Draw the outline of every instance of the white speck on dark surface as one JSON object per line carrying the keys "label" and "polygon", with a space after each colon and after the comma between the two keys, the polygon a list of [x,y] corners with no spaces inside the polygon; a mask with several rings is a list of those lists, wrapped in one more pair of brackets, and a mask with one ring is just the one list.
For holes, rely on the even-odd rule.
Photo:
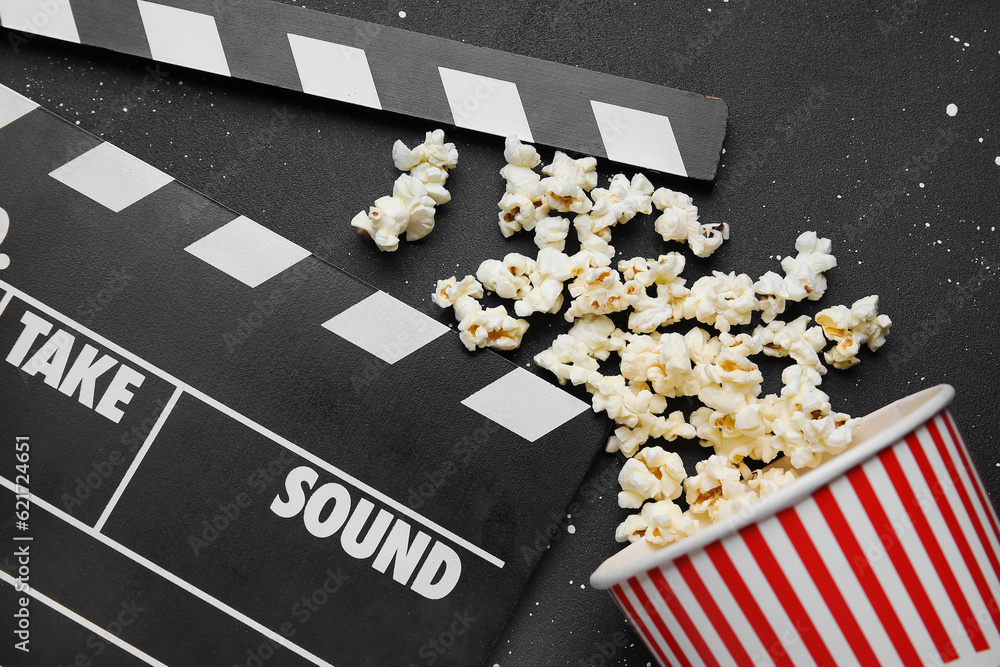
{"label": "white speck on dark surface", "polygon": [[950,102],[946,108],[947,115],[952,117],[956,116],[958,112],[958,108],[956,104]]}

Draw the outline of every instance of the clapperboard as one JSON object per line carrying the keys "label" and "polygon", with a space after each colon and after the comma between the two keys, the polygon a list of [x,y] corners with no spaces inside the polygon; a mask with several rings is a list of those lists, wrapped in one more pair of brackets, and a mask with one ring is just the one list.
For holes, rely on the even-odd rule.
{"label": "clapperboard", "polygon": [[[542,552],[532,545],[567,505],[607,429],[585,402],[488,350],[468,354],[447,326],[331,266],[296,244],[181,185],[165,174],[1,87],[0,145],[6,158],[0,166],[0,201],[12,228],[2,246],[11,264],[0,276],[0,385],[5,400],[0,439],[30,441],[30,582],[40,625],[54,612],[79,621],[59,642],[39,629],[29,661],[18,663],[8,641],[0,649],[4,664],[63,664],[68,645],[92,656],[88,628],[103,628],[127,607],[134,621],[120,630],[121,640],[99,639],[106,650],[130,651],[150,664],[241,665],[267,659],[266,664],[419,665],[434,651],[436,664],[474,665],[485,656]],[[561,463],[559,476],[538,474],[539,454]],[[18,564],[6,562],[3,579],[14,585]],[[19,534],[11,514],[3,518],[4,535]],[[0,483],[12,494],[18,481],[6,471]]]}
{"label": "clapperboard", "polygon": [[[0,555],[0,600],[31,596],[31,658],[0,643],[1,664],[332,665],[470,665],[482,663],[544,550],[544,531],[559,520],[607,433],[609,424],[568,392],[487,350],[467,354],[450,328],[321,259],[329,248],[303,247],[174,181],[171,177],[0,86],[0,222],[9,222],[0,270],[0,440],[27,444],[29,479],[20,481],[14,459],[1,465],[0,482],[11,501],[30,500],[30,517],[23,527],[8,513],[0,525],[29,554],[25,571],[14,556]],[[262,0],[145,2],[0,0],[3,26],[503,136],[516,132],[522,139],[694,178],[711,179],[717,167],[728,112],[720,100]]]}

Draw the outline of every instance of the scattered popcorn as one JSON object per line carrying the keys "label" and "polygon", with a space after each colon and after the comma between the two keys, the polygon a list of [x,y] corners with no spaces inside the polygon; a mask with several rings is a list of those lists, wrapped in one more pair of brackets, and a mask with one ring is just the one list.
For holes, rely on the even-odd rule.
{"label": "scattered popcorn", "polygon": [[684,339],[679,333],[669,333],[656,338],[645,335],[633,335],[620,353],[621,359],[621,372],[627,380],[639,382],[648,382],[656,393],[669,398],[686,395],[696,395],[706,381],[706,374],[693,370]]}
{"label": "scattered popcorn", "polygon": [[588,314],[604,314],[623,311],[629,304],[624,283],[621,282],[619,273],[609,267],[595,267],[583,270],[569,285],[569,290],[574,299],[565,315],[565,319],[571,322]]}
{"label": "scattered popcorn", "polygon": [[508,238],[522,229],[530,231],[534,229],[537,222],[548,215],[549,207],[543,203],[541,195],[536,194],[541,176],[532,170],[542,162],[534,147],[520,142],[515,136],[507,137],[504,154],[507,164],[500,173],[506,182],[506,193],[500,201],[499,226],[504,237]]}
{"label": "scattered popcorn", "polygon": [[556,211],[583,214],[591,210],[592,202],[587,196],[583,188],[569,180],[554,178],[542,179],[536,189],[536,195],[540,195],[542,204]]}
{"label": "scattered popcorn", "polygon": [[600,361],[607,360],[612,352],[620,352],[628,342],[626,333],[618,329],[610,318],[606,316],[589,314],[577,320],[567,334],[586,344],[589,355]]}
{"label": "scattered popcorn", "polygon": [[678,437],[690,439],[696,436],[695,428],[684,420],[683,414],[678,410],[665,417],[651,412],[640,414],[637,419],[635,426],[622,425],[615,429],[613,435],[609,437],[605,450],[610,453],[621,451],[626,457],[631,457],[651,438],[658,438],[670,442],[675,441]]}
{"label": "scattered popcorn", "polygon": [[541,178],[539,174],[528,167],[509,164],[499,171],[506,183],[506,192],[526,197],[534,203],[536,208],[541,208],[541,198],[535,195],[539,182]]}
{"label": "scattered popcorn", "polygon": [[504,158],[509,165],[526,168],[533,169],[541,164],[541,158],[537,151],[533,146],[521,143],[516,136],[508,136],[505,141]]}
{"label": "scattered popcorn", "polygon": [[441,308],[454,307],[459,300],[463,298],[480,299],[483,295],[483,285],[472,276],[466,276],[463,280],[459,281],[453,276],[447,279],[438,281],[435,291],[432,295],[432,301]]}
{"label": "scattered popcorn", "polygon": [[659,188],[653,194],[652,203],[662,213],[654,223],[654,230],[661,235],[664,241],[674,241],[687,242],[689,231],[693,226],[698,224],[698,210],[688,195],[663,188]]}
{"label": "scattered popcorn", "polygon": [[591,156],[579,159],[574,159],[560,151],[555,151],[552,163],[544,167],[541,172],[552,179],[567,181],[586,191],[596,188],[598,176],[596,170],[597,160]]}
{"label": "scattered popcorn", "polygon": [[758,309],[762,311],[762,319],[764,323],[769,323],[785,311],[786,303],[788,297],[788,288],[784,278],[772,271],[767,271],[754,285],[754,289],[759,296]]}
{"label": "scattered popcorn", "polygon": [[692,251],[696,256],[704,258],[709,256],[721,246],[722,242],[729,239],[729,227],[728,223],[721,223],[717,224],[705,224],[701,225],[696,235],[689,235],[688,239],[688,243]]}
{"label": "scattered popcorn", "polygon": [[[715,271],[687,286],[684,255],[672,251],[653,260],[642,257],[616,261],[612,229],[655,207],[661,212],[653,225],[662,238],[687,243],[697,257],[708,257],[729,235],[728,225],[702,225],[690,197],[662,188],[656,190],[645,176],[614,175],[607,189],[598,188],[594,158],[575,160],[560,152],[537,174],[541,159],[535,148],[512,137],[506,141],[503,176],[507,184],[499,221],[504,236],[533,229],[539,250],[535,259],[515,253],[482,262],[475,277],[441,280],[433,297],[438,306],[454,308],[465,347],[517,348],[528,325],[501,307],[484,309],[479,302],[484,288],[512,301],[515,316],[563,311],[565,286],[572,300],[563,315],[573,326],[533,359],[538,366],[552,372],[559,383],[586,387],[595,412],[604,412],[616,423],[605,449],[626,458],[619,476],[619,506],[640,511],[626,518],[615,532],[617,541],[644,540],[657,546],[674,542],[712,523],[737,515],[796,479],[800,470],[813,467],[850,446],[859,421],[832,410],[829,396],[818,388],[827,370],[819,357],[828,339],[837,343],[824,358],[837,369],[854,365],[860,344],[877,350],[884,342],[892,321],[878,313],[876,296],[820,311],[813,326],[808,314],[787,322],[779,320],[789,301],[818,300],[827,288],[824,273],[836,265],[829,240],[807,231],[796,239],[797,255],[781,261],[784,276],[770,270],[754,282],[748,275]],[[415,180],[399,182],[399,206],[389,201],[379,214],[386,235],[408,233],[409,217],[417,216],[414,234],[422,234],[434,218],[431,192],[422,193]],[[781,393],[762,396],[763,373],[752,358],[760,353],[796,361],[783,371]],[[713,453],[688,478],[679,455],[662,446],[679,438],[696,439]],[[667,408],[676,398],[695,397],[703,404],[689,414]],[[556,213],[576,213],[571,222],[581,249],[573,255],[565,254],[571,219]],[[662,330],[690,318],[716,331],[694,326],[685,333]],[[737,333],[731,328],[750,324],[755,311],[762,319],[752,333]],[[444,169],[426,159],[413,169]],[[628,312],[627,330],[618,329],[627,320],[607,315]],[[684,494],[689,510],[673,503]],[[619,375],[603,369],[616,361]]]}
{"label": "scattered popcorn", "polygon": [[484,309],[480,308],[465,313],[459,324],[460,339],[468,350],[472,351],[478,348],[488,347],[503,350],[511,350],[519,347],[523,336],[529,325],[526,320],[511,317],[503,306]]}
{"label": "scattered popcorn", "polygon": [[714,363],[706,366],[706,374],[717,386],[704,387],[698,394],[699,399],[711,407],[725,410],[728,401],[741,400],[759,395],[763,378],[758,366],[737,350],[724,346]]}
{"label": "scattered popcorn", "polygon": [[508,253],[503,261],[490,259],[483,261],[477,271],[476,277],[486,288],[503,298],[518,300],[524,298],[531,286],[530,276],[536,269],[535,261],[528,257],[515,253]]}
{"label": "scattered popcorn", "polygon": [[624,508],[639,508],[646,499],[661,500],[665,499],[676,500],[682,493],[682,482],[687,476],[680,456],[674,452],[667,452],[661,446],[643,448],[635,457],[627,460],[617,480],[623,490],[619,495],[619,505]]}
{"label": "scattered popcorn", "polygon": [[750,476],[747,481],[748,485],[761,497],[772,494],[781,487],[794,481],[797,477],[793,471],[785,470],[779,467],[756,470]]}
{"label": "scattered popcorn", "polygon": [[708,513],[711,520],[716,522],[725,520],[751,508],[759,499],[757,493],[746,483],[741,480],[733,482],[728,481],[723,483],[720,501],[711,506]]}
{"label": "scattered popcorn", "polygon": [[451,169],[456,167],[458,162],[458,152],[454,144],[444,142],[445,135],[443,130],[438,129],[427,133],[424,142],[411,150],[398,140],[394,144],[392,152],[394,164],[400,171],[409,171],[424,163],[442,169]]}
{"label": "scattered popcorn", "polygon": [[623,508],[639,508],[648,499],[658,496],[663,497],[660,484],[661,480],[652,473],[644,462],[634,457],[627,460],[619,474],[618,481],[622,490],[618,495],[618,505]]}
{"label": "scattered popcorn", "polygon": [[591,378],[587,388],[592,390],[592,404],[595,412],[605,411],[616,423],[634,429],[648,423],[650,431],[657,421],[656,416],[661,414],[666,408],[666,398],[653,393],[646,387],[641,384],[628,384],[622,376],[608,376],[598,375]]}
{"label": "scattered popcorn", "polygon": [[781,397],[793,410],[808,413],[815,417],[828,412],[830,408],[829,397],[817,388],[822,382],[822,376],[814,369],[799,365],[793,365],[784,369],[782,376],[783,387],[781,391]]}
{"label": "scattered popcorn", "polygon": [[654,284],[671,285],[678,280],[685,267],[685,258],[679,253],[673,252],[665,255],[660,255],[656,260],[640,258],[635,258],[619,262],[618,269],[626,280],[636,280],[644,287],[649,287]]}
{"label": "scattered popcorn", "polygon": [[671,442],[677,438],[693,439],[696,434],[694,427],[685,421],[683,415],[680,411],[673,411],[666,418],[659,421],[657,429],[652,432],[654,436]]}
{"label": "scattered popcorn", "polygon": [[751,399],[749,403],[739,406],[735,412],[725,412],[706,407],[700,408],[692,413],[690,420],[702,445],[713,447],[715,454],[723,458],[733,465],[740,465],[747,458],[767,463],[773,460],[781,451],[779,442],[770,432],[772,411],[771,404],[775,396],[759,401]]}
{"label": "scattered popcorn", "polygon": [[579,215],[574,219],[573,224],[582,249],[599,259],[595,266],[610,266],[616,250],[610,244],[611,237],[610,230],[605,228],[595,232],[595,228],[599,226],[590,215]]}
{"label": "scattered popcorn", "polygon": [[886,315],[880,315],[877,310],[878,302],[878,295],[872,295],[853,302],[851,309],[852,330],[854,337],[868,346],[871,351],[876,351],[884,345],[889,329],[892,324],[891,319]]}
{"label": "scattered popcorn", "polygon": [[820,326],[808,327],[811,317],[804,315],[789,323],[773,320],[765,327],[758,326],[754,331],[754,337],[760,341],[764,354],[776,357],[790,357],[799,364],[815,369],[821,374],[826,374],[826,369],[820,361],[818,353],[825,347],[826,342],[823,330]]}
{"label": "scattered popcorn", "polygon": [[843,305],[830,307],[817,314],[816,319],[826,337],[837,344],[824,354],[826,361],[838,369],[848,369],[861,361],[856,356],[862,344],[867,344],[872,351],[879,349],[884,343],[892,322],[887,315],[879,315],[877,310],[878,296],[869,296],[855,302],[850,309]]}
{"label": "scattered popcorn", "polygon": [[434,228],[435,202],[429,195],[424,183],[414,176],[404,174],[398,177],[394,185],[392,197],[402,202],[408,213],[408,220],[405,228],[407,241],[419,240],[431,232]]}
{"label": "scattered popcorn", "polygon": [[633,310],[629,318],[629,327],[633,332],[650,333],[661,327],[676,323],[684,318],[684,303],[690,293],[685,280],[679,277],[685,266],[685,260],[678,252],[660,256],[656,261],[639,258],[619,262],[618,269],[627,281],[636,281],[645,289],[655,284],[656,296],[651,296],[644,290],[638,290],[631,302]]}
{"label": "scattered popcorn", "polygon": [[660,365],[664,372],[664,378],[654,377],[649,378],[655,387],[662,388],[665,396],[696,396],[713,381],[708,371],[712,363],[698,363],[699,352],[692,348],[692,344],[698,345],[690,332],[682,337],[678,332],[661,335]]}
{"label": "scattered popcorn", "polygon": [[399,140],[393,145],[393,160],[397,168],[408,172],[424,184],[428,195],[439,206],[451,201],[451,196],[445,185],[448,178],[448,170],[457,167],[458,153],[453,143],[444,143],[444,131],[439,129],[426,134],[424,143],[410,150]]}
{"label": "scattered popcorn", "polygon": [[795,257],[785,257],[780,264],[786,275],[785,280],[788,295],[787,299],[798,302],[807,299],[814,301],[820,299],[826,291],[827,283],[823,273],[837,265],[836,258],[831,254],[832,242],[828,239],[819,238],[815,232],[805,232],[796,239],[795,247],[799,254]]}
{"label": "scattered popcorn", "polygon": [[825,336],[831,340],[836,341],[836,345],[830,350],[824,353],[825,360],[836,368],[841,369],[846,369],[860,362],[857,356],[861,344],[853,335],[851,328],[851,310],[845,306],[841,305],[828,308],[817,314],[817,322],[822,326]]}
{"label": "scattered popcorn", "polygon": [[630,381],[643,382],[650,382],[657,393],[666,396],[667,392],[661,389],[665,389],[666,371],[660,367],[661,357],[661,338],[647,335],[635,335],[630,337],[620,355],[620,369],[623,377]]}
{"label": "scattered popcorn", "polygon": [[578,338],[567,334],[560,334],[555,340],[551,346],[534,357],[535,364],[553,373],[557,378],[560,384],[564,385],[568,381],[575,385],[587,383],[598,374],[599,365],[597,360],[591,356],[590,351],[586,344]]}
{"label": "scattered popcorn", "polygon": [[453,143],[445,143],[442,129],[427,133],[425,142],[411,150],[397,140],[393,147],[393,160],[398,169],[411,172],[399,176],[394,184],[392,196],[378,198],[366,214],[363,210],[352,219],[351,224],[363,238],[374,241],[378,250],[392,252],[398,249],[400,236],[405,232],[407,241],[416,241],[428,235],[434,228],[435,207],[451,200],[450,193],[443,187],[448,175],[447,170],[457,166],[458,153]]}
{"label": "scattered popcorn", "polygon": [[752,483],[744,481],[741,472],[732,466],[728,460],[718,455],[714,455],[696,465],[697,474],[684,480],[686,499],[693,515],[706,514],[712,522],[723,521],[753,506],[762,496],[794,478],[768,471],[761,474],[754,473],[750,474],[751,478],[757,477]]}
{"label": "scattered popcorn", "polygon": [[741,484],[741,475],[738,469],[732,467],[726,459],[718,455],[714,455],[696,465],[696,475],[687,478],[684,482],[686,500],[692,512],[709,514],[713,521],[718,519],[721,506],[725,504],[730,494],[737,495],[742,501]]}
{"label": "scattered popcorn", "polygon": [[591,157],[575,160],[560,151],[556,151],[552,163],[543,167],[542,171],[547,177],[539,181],[534,191],[535,197],[540,197],[543,205],[560,212],[571,212],[583,214],[591,210],[593,204],[585,192],[592,190],[597,185],[596,159]]}
{"label": "scattered popcorn", "polygon": [[700,521],[668,499],[644,504],[639,514],[629,516],[616,530],[616,541],[621,542],[634,542],[640,539],[644,539],[652,544],[665,545],[695,533],[701,526]]}
{"label": "scattered popcorn", "polygon": [[[629,515],[617,528],[615,538],[617,542],[635,542],[643,538],[646,530],[649,524],[648,520],[640,514]],[[681,509],[677,506],[677,514],[683,513]]]}
{"label": "scattered popcorn", "polygon": [[633,309],[629,316],[628,326],[632,331],[644,333],[651,333],[662,327],[673,324],[681,320],[684,314],[684,300],[689,292],[681,280],[677,288],[661,285],[656,286],[656,296],[649,296],[644,290],[636,290],[635,296],[631,301]]}
{"label": "scattered popcorn", "polygon": [[399,237],[405,230],[409,221],[409,212],[403,202],[397,198],[385,196],[378,199],[366,214],[363,210],[352,219],[351,224],[363,238],[374,241],[380,251],[394,251],[398,249]]}
{"label": "scattered popcorn", "polygon": [[780,401],[776,403],[776,414],[772,427],[773,432],[782,442],[782,449],[789,458],[792,466],[798,469],[815,467],[822,461],[824,456],[840,453],[851,443],[858,421],[844,414],[831,412],[829,397],[818,388],[822,377],[813,369],[798,365],[794,365],[785,369],[782,375],[783,387]]}
{"label": "scattered popcorn", "polygon": [[713,363],[721,351],[722,344],[719,338],[712,337],[710,333],[703,329],[694,326],[684,337],[684,343],[692,361],[696,364],[701,365],[707,365]]}
{"label": "scattered popcorn", "polygon": [[563,304],[563,284],[572,277],[573,262],[571,258],[558,250],[551,248],[544,248],[539,251],[535,261],[535,267],[530,276],[531,288],[514,306],[515,312],[523,318],[535,312],[558,313]]}
{"label": "scattered popcorn", "polygon": [[614,176],[608,189],[595,188],[589,193],[593,201],[593,209],[589,215],[597,219],[609,218],[607,226],[614,226],[619,223],[626,223],[640,213],[649,214],[652,210],[652,196],[654,189],[652,185],[644,175],[640,173],[633,176],[631,181],[623,174],[618,174]]}
{"label": "scattered popcorn", "polygon": [[459,324],[460,339],[469,351],[484,347],[506,350],[516,349],[529,325],[527,321],[509,316],[503,306],[484,309],[477,299],[483,297],[483,286],[472,276],[467,276],[459,282],[454,276],[444,280],[439,280],[432,296],[434,303],[443,308],[453,307]]}
{"label": "scattered popcorn", "polygon": [[733,325],[748,324],[756,305],[756,298],[752,282],[749,276],[742,274],[738,275],[733,272],[726,274],[713,270],[713,275],[700,278],[692,285],[691,290],[684,303],[685,316],[713,326],[722,332],[728,332]]}
{"label": "scattered popcorn", "polygon": [[688,195],[664,188],[660,188],[652,194],[652,204],[662,212],[654,223],[654,229],[666,241],[678,241],[687,243],[696,256],[705,258],[714,253],[729,236],[729,227],[727,223],[713,224],[701,224],[698,220],[698,210]]}
{"label": "scattered popcorn", "polygon": [[815,467],[821,463],[826,455],[834,455],[844,451],[853,439],[857,421],[842,414],[832,414],[816,419],[807,419],[802,412],[793,415],[780,430],[776,421],[775,433],[783,440],[783,451],[788,455],[792,466],[798,469]]}
{"label": "scattered popcorn", "polygon": [[425,162],[418,165],[410,170],[410,175],[421,181],[425,186],[429,197],[434,200],[435,204],[439,206],[447,203],[451,201],[451,193],[444,187],[448,177],[448,170]]}
{"label": "scattered popcorn", "polygon": [[539,249],[550,248],[560,251],[564,251],[570,225],[570,220],[566,218],[557,216],[548,216],[538,221],[535,225],[535,235],[534,240]]}
{"label": "scattered popcorn", "polygon": [[728,333],[722,333],[719,337],[720,346],[719,353],[726,351],[744,357],[748,357],[762,352],[762,343],[752,335],[746,334],[733,335]]}
{"label": "scattered popcorn", "polygon": [[515,233],[523,229],[529,231],[533,230],[537,221],[537,207],[531,199],[523,195],[512,192],[506,192],[498,204],[501,210],[499,217],[499,226],[504,237],[509,238]]}

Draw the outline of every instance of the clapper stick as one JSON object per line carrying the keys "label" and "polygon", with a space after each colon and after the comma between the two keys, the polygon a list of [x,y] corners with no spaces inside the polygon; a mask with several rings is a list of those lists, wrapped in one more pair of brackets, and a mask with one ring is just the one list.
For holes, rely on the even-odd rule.
{"label": "clapper stick", "polygon": [[21,0],[0,0],[0,22],[5,27],[283,88],[366,107],[393,112],[499,136],[518,135],[520,139],[663,172],[703,180],[712,180],[718,168],[728,115],[727,105],[717,98],[316,11],[265,0],[232,0],[210,3],[187,0],[146,1],[49,0],[43,8]]}

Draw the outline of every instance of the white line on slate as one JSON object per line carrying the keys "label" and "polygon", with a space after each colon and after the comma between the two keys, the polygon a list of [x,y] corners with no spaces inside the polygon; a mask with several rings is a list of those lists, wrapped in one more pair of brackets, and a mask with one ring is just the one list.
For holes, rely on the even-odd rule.
{"label": "white line on slate", "polygon": [[13,291],[8,291],[2,299],[0,299],[0,315],[1,317],[9,303],[12,299],[13,295]]}
{"label": "white line on slate", "polygon": [[[97,625],[41,593],[33,587],[27,587],[26,591],[29,595],[47,606],[81,625],[88,630],[145,662],[155,667],[168,667],[165,664],[126,642],[116,635]],[[0,579],[17,588],[18,581],[0,569]]]}
{"label": "white line on slate", "polygon": [[136,471],[160,430],[182,393],[182,389],[176,388],[174,392],[161,412],[140,449],[94,527],[96,531],[100,532]]}

